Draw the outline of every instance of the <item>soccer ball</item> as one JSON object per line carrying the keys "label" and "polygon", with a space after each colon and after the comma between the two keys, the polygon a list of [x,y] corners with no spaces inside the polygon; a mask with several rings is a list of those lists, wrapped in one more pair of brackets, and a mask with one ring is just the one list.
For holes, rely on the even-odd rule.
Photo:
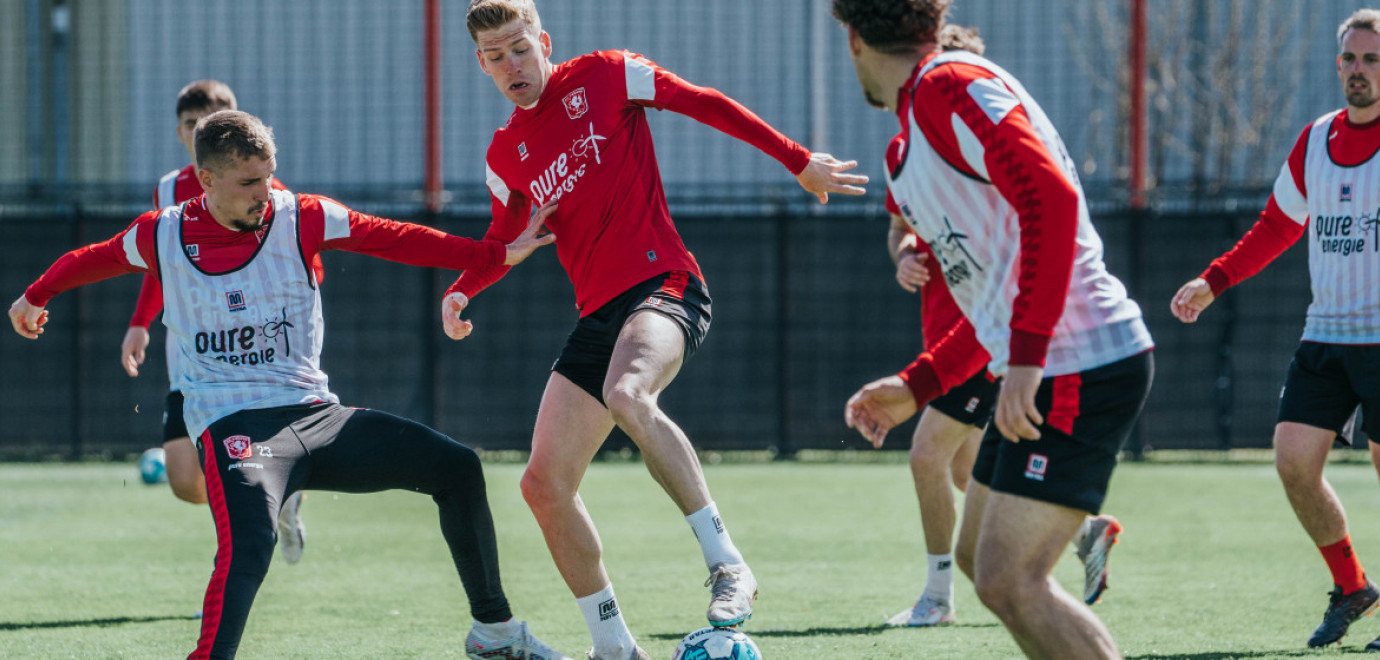
{"label": "soccer ball", "polygon": [[144,483],[152,485],[167,482],[166,453],[162,447],[148,449],[141,455],[138,465],[141,478]]}
{"label": "soccer ball", "polygon": [[742,631],[732,628],[720,628],[710,627],[695,631],[686,636],[675,649],[672,660],[761,660],[762,654],[754,642]]}

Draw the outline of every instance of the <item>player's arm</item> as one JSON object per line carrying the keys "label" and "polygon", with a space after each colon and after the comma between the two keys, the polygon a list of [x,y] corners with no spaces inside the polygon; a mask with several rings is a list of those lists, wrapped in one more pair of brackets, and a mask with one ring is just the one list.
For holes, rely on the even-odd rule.
{"label": "player's arm", "polygon": [[1302,237],[1309,221],[1304,174],[1304,162],[1311,125],[1303,131],[1276,179],[1273,191],[1260,218],[1233,248],[1213,261],[1203,273],[1183,285],[1171,300],[1171,313],[1182,322],[1191,323],[1225,290],[1256,274],[1285,251]]}
{"label": "player's arm", "polygon": [[149,327],[163,307],[163,299],[161,285],[158,278],[151,273],[145,273],[133,315],[121,344],[120,359],[121,365],[131,377],[139,376],[139,366],[144,363],[150,339]]}
{"label": "player's arm", "polygon": [[42,327],[47,321],[48,315],[45,308],[52,298],[64,291],[127,273],[156,270],[153,234],[158,213],[150,212],[140,217],[132,225],[109,240],[74,250],[62,256],[10,306],[9,316],[16,334],[34,340],[43,332]]}
{"label": "player's arm", "polygon": [[974,329],[966,319],[961,318],[947,334],[898,373],[866,384],[851,397],[845,407],[845,422],[879,448],[889,430],[904,422],[935,398],[973,377],[983,368],[990,358],[977,340]]}
{"label": "player's arm", "polygon": [[840,161],[825,153],[814,153],[782,134],[746,107],[716,89],[694,85],[639,55],[623,52],[622,56],[625,81],[629,101],[638,105],[669,110],[685,115],[750,144],[779,162],[795,175],[803,188],[817,196],[821,203],[827,203],[828,194],[863,195],[866,191],[859,186],[868,182],[867,176],[844,173],[857,165],[856,161]]}
{"label": "player's arm", "polygon": [[[460,318],[471,298],[503,277],[508,272],[509,266],[501,266],[467,270],[460,275],[444,294],[441,304],[443,328],[448,337],[455,340],[465,339],[473,330],[472,323]],[[484,237],[502,240],[519,235],[535,216],[532,212],[532,204],[522,193],[510,190],[502,180],[489,168],[487,181],[491,196],[492,221]]]}

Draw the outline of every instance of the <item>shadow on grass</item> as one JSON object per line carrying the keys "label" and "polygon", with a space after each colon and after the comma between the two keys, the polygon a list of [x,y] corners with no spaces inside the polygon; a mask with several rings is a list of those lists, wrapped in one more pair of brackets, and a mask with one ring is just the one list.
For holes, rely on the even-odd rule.
{"label": "shadow on grass", "polygon": [[110,627],[130,624],[149,623],[168,621],[195,621],[201,618],[195,615],[176,615],[174,616],[120,617],[97,619],[62,621],[50,621],[19,623],[0,622],[0,631],[31,630],[94,627]]}
{"label": "shadow on grass", "polygon": [[[744,630],[749,636],[757,638],[789,638],[838,635],[871,635],[893,630],[904,630],[900,628],[878,624],[867,626],[830,628],[818,627],[797,630],[791,629],[780,629]],[[659,633],[648,635],[652,638],[663,640],[677,640],[683,637],[684,633]],[[998,623],[979,623],[977,624],[959,624],[950,627],[963,628],[984,628],[997,627]]]}
{"label": "shadow on grass", "polygon": [[[1314,657],[1319,655],[1318,650],[1290,649],[1291,650],[1257,651],[1207,652],[1178,654],[1162,654],[1154,653],[1139,655],[1127,655],[1125,660],[1228,660],[1258,658],[1300,657]],[[1359,653],[1362,649],[1354,649]]]}

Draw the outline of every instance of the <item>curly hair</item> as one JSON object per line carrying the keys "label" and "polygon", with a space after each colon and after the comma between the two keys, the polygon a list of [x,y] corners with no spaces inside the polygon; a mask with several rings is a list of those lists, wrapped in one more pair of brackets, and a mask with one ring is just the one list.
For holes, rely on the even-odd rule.
{"label": "curly hair", "polygon": [[946,51],[961,50],[968,51],[978,55],[983,55],[985,51],[985,44],[979,35],[979,29],[966,27],[955,24],[945,24],[938,33],[937,40],[941,48]]}
{"label": "curly hair", "polygon": [[853,28],[867,45],[882,52],[893,53],[904,52],[919,44],[936,42],[952,0],[832,0],[832,13],[838,21]]}

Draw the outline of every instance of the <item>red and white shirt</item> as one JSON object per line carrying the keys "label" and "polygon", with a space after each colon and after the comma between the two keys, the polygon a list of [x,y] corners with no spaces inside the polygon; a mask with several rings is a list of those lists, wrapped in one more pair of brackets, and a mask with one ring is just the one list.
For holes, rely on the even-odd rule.
{"label": "red and white shirt", "polygon": [[[581,315],[587,315],[641,281],[672,270],[688,271],[703,279],[698,265],[678,235],[670,217],[645,112],[647,107],[682,113],[749,143],[779,161],[796,175],[809,163],[810,152],[773,129],[752,112],[716,90],[694,86],[639,55],[623,51],[599,51],[556,65],[538,102],[531,108],[516,108],[505,126],[496,131],[486,157],[486,180],[491,194],[494,218],[486,236],[508,242],[516,238],[527,225],[532,206],[559,199],[559,208],[546,224],[557,237],[557,256],[572,281]],[[471,297],[506,274],[506,266],[466,271],[446,293],[459,291]]]}
{"label": "red and white shirt", "polygon": [[[898,94],[898,112],[907,146],[899,166],[887,170],[889,188],[900,214],[934,253],[953,298],[989,356],[988,371],[1003,376],[1009,365],[1042,366],[1047,377],[1081,372],[1120,360],[1154,347],[1138,306],[1128,298],[1124,286],[1106,271],[1101,240],[1092,225],[1077,174],[1052,123],[1015,78],[986,59],[962,50],[927,56]],[[965,345],[956,330],[933,347],[921,373],[912,372],[912,390],[931,397],[963,381],[974,347]]]}
{"label": "red and white shirt", "polygon": [[504,243],[451,236],[426,227],[364,215],[324,197],[275,191],[263,227],[250,233],[230,230],[217,223],[204,206],[205,197],[145,214],[112,239],[67,253],[25,291],[29,303],[44,307],[59,292],[125,273],[147,272],[159,277],[169,292],[163,321],[184,366],[185,417],[194,439],[213,421],[236,410],[273,407],[313,400],[335,401],[319,368],[321,345],[319,290],[308,263],[323,250],[340,249],[414,265],[454,269],[483,268],[502,263],[507,254]]}
{"label": "red and white shirt", "polygon": [[1232,250],[1215,260],[1202,275],[1216,295],[1260,271],[1307,232],[1309,236],[1309,266],[1313,300],[1309,306],[1302,340],[1338,344],[1380,344],[1380,158],[1380,119],[1361,125],[1350,123],[1346,109],[1322,115],[1303,130],[1275,181],[1273,192],[1259,220]]}

